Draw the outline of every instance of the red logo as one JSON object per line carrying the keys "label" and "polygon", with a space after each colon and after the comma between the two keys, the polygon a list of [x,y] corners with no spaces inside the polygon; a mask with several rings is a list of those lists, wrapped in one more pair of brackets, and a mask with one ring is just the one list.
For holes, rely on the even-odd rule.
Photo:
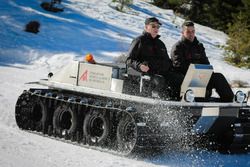
{"label": "red logo", "polygon": [[84,70],[86,71],[81,75],[80,80],[85,81],[87,81],[88,74],[88,70]]}

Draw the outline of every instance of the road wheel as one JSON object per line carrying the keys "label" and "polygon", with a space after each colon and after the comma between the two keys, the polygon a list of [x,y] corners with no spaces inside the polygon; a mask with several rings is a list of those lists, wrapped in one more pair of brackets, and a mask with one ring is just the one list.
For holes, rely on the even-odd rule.
{"label": "road wheel", "polygon": [[56,134],[59,135],[65,136],[66,135],[75,135],[77,128],[77,111],[73,109],[73,107],[68,106],[64,104],[59,106],[58,106],[55,111],[53,117],[53,126]]}
{"label": "road wheel", "polygon": [[24,93],[26,94],[21,95],[18,100],[16,104],[16,108],[15,115],[17,124],[19,128],[27,130],[31,130],[42,131],[43,127],[44,129],[47,124],[48,120],[48,114],[46,105],[45,105],[39,97],[35,96],[29,96],[31,95]]}
{"label": "road wheel", "polygon": [[85,137],[89,140],[89,144],[96,144],[102,146],[107,142],[110,131],[109,126],[109,120],[106,114],[107,113],[102,110],[91,110],[85,117],[83,123],[83,132]]}
{"label": "road wheel", "polygon": [[125,155],[126,155],[132,152],[135,147],[137,140],[137,127],[135,121],[132,117],[131,115],[127,114],[122,118],[118,124],[117,131],[117,137],[118,151]]}

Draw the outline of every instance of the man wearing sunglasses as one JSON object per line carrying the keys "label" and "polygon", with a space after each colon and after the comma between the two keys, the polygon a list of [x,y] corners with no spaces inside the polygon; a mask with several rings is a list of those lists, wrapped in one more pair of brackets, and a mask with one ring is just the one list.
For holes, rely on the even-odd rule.
{"label": "man wearing sunglasses", "polygon": [[179,91],[180,87],[183,77],[170,71],[172,64],[171,60],[168,55],[166,45],[160,40],[159,29],[161,25],[162,25],[157,18],[153,17],[145,19],[145,24],[143,33],[132,41],[128,54],[127,62],[127,66],[132,68],[144,74],[150,75],[152,82],[158,90],[162,92],[167,87],[171,87],[172,93],[168,96],[176,97],[178,100],[179,95]]}
{"label": "man wearing sunglasses", "polygon": [[[191,21],[185,21],[182,26],[182,35],[181,40],[178,41],[172,48],[171,53],[171,57],[173,64],[174,70],[185,75],[187,71],[190,64],[190,63],[195,64],[210,64],[210,63],[207,56],[206,57],[205,49],[202,43],[200,43],[197,39],[195,35],[195,30],[194,23]],[[211,95],[213,87],[214,88],[215,88],[220,97],[221,102],[229,102],[233,101],[234,95],[227,81],[224,76],[220,73],[213,73],[207,87],[207,92],[206,96],[208,99]]]}

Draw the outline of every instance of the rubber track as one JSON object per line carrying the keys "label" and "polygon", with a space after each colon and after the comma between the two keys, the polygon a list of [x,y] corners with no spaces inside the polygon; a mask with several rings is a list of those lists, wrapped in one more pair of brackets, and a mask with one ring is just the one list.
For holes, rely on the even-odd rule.
{"label": "rubber track", "polygon": [[[105,106],[101,106],[93,104],[85,103],[87,104],[69,100],[70,98],[71,97],[67,98],[68,100],[63,99],[59,99],[53,96],[45,96],[53,92],[47,92],[47,89],[32,89],[31,89],[27,91],[25,90],[23,94],[26,93],[27,93],[31,96],[35,96],[45,98],[51,100],[55,100],[66,103],[71,104],[79,105],[81,106],[94,108],[99,109],[103,109],[119,111],[125,113],[129,115],[134,119],[131,113],[130,113],[124,109],[121,108],[121,106],[114,107],[110,106],[109,107]],[[29,130],[21,129],[24,131],[34,134],[49,138],[54,140],[61,141],[65,143],[69,143],[75,145],[80,146],[84,148],[96,150],[103,152],[106,152],[115,155],[123,156],[127,156],[131,154],[125,155],[121,152],[115,151],[117,150],[112,150],[107,148],[103,148],[99,146],[84,144],[82,140],[79,142],[70,140],[66,140],[64,137],[58,137],[53,134],[51,136],[35,130]],[[45,90],[46,92],[47,93],[41,92]],[[134,148],[137,147],[136,145]],[[76,95],[71,95],[74,96]]]}
{"label": "rubber track", "polygon": [[33,134],[37,135],[51,139],[62,142],[69,144],[70,144],[82,147],[88,149],[96,150],[99,151],[112,154],[113,155],[124,156],[124,157],[128,155],[125,155],[120,152],[113,150],[99,147],[86,144],[86,145],[82,143],[79,143],[75,141],[67,140],[63,138],[56,137],[47,135],[48,134],[44,134],[41,132],[34,131],[28,130],[23,130],[23,131]]}

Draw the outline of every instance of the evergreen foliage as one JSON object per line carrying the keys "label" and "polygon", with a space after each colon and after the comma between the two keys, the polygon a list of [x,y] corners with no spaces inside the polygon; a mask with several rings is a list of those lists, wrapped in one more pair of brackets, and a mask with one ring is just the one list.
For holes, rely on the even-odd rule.
{"label": "evergreen foliage", "polygon": [[176,13],[180,13],[185,18],[209,27],[226,32],[230,38],[227,42],[227,46],[224,47],[226,51],[225,58],[227,61],[239,67],[243,67],[250,68],[250,18],[250,0],[154,0],[154,3],[158,6],[173,9]]}
{"label": "evergreen foliage", "polygon": [[129,5],[133,4],[133,0],[112,0],[112,2],[115,2],[119,4],[116,8],[117,10],[122,12],[123,10],[124,12],[124,7]]}
{"label": "evergreen foliage", "polygon": [[[228,32],[229,40],[227,41],[227,45],[225,48],[226,50],[225,59],[229,62],[239,67],[243,67],[250,68],[250,30],[249,19],[249,14],[246,9],[247,7],[245,7],[244,10],[234,17],[234,22],[233,24],[229,24]],[[248,3],[248,10],[249,8],[249,2],[246,3]]]}
{"label": "evergreen foliage", "polygon": [[247,4],[249,0],[153,0],[154,4],[160,7],[172,9],[176,12],[179,13],[187,19],[191,20],[198,23],[226,32],[228,23],[232,23],[233,19],[233,15],[237,14],[241,10],[243,5],[242,1],[247,1]]}
{"label": "evergreen foliage", "polygon": [[192,0],[191,3],[191,8],[187,15],[187,18],[194,21],[207,26],[226,32],[227,32],[227,27],[228,23],[232,23],[233,19],[233,15],[237,14],[242,6],[242,4],[241,0]]}
{"label": "evergreen foliage", "polygon": [[153,4],[159,7],[167,9],[172,9],[176,12],[177,12],[181,13],[182,15],[182,12],[178,12],[184,8],[181,7],[183,6],[181,5],[186,4],[190,1],[188,0],[153,0]]}

